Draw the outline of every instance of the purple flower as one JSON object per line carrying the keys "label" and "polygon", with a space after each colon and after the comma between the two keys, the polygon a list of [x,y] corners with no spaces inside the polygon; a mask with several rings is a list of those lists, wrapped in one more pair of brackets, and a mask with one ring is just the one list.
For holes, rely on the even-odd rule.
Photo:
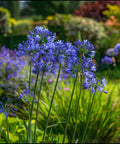
{"label": "purple flower", "polygon": [[17,72],[13,72],[13,76],[16,77],[17,76]]}
{"label": "purple flower", "polygon": [[34,54],[39,51],[41,51],[40,53],[42,53],[42,47],[43,48],[45,43],[50,43],[54,41],[55,37],[56,34],[51,32],[43,26],[43,27],[36,26],[33,30],[33,31],[29,33],[31,34],[27,36],[27,41],[22,43],[21,45],[21,42],[18,46],[18,51],[19,49],[18,56],[20,56],[25,55]]}
{"label": "purple flower", "polygon": [[35,100],[36,99],[34,94],[33,93],[33,92],[30,93],[28,89],[26,90],[27,89],[23,90],[20,94],[18,91],[18,96],[20,97],[17,97],[25,102],[32,102],[33,98]]}
{"label": "purple flower", "polygon": [[105,56],[105,57],[101,59],[101,62],[104,64],[112,64],[113,62],[111,57]]}
{"label": "purple flower", "polygon": [[[7,116],[11,113],[15,116],[16,116],[15,111],[17,111],[17,109],[13,107],[13,104],[8,104],[9,100],[5,97],[4,97],[1,99],[5,101],[6,99],[6,102],[2,103],[4,102],[0,102],[0,113],[4,113],[3,114],[7,120]],[[9,105],[9,106],[8,107],[8,105]]]}
{"label": "purple flower", "polygon": [[64,91],[69,91],[69,88],[68,87],[64,87]]}
{"label": "purple flower", "polygon": [[80,40],[76,41],[74,44],[79,48],[80,53],[86,55],[86,54],[90,57],[92,57],[90,58],[94,57],[95,54],[94,47],[88,40],[78,41]]}
{"label": "purple flower", "polygon": [[117,43],[114,48],[114,52],[116,55],[117,56],[119,54],[120,50],[120,43]]}
{"label": "purple flower", "polygon": [[52,83],[50,82],[54,81],[52,79],[48,79],[48,82]]}
{"label": "purple flower", "polygon": [[8,80],[12,78],[12,74],[9,74],[7,77]]}
{"label": "purple flower", "polygon": [[[96,71],[96,67],[94,63],[93,65],[92,59],[94,56],[95,55],[94,46],[87,40],[80,41],[78,40],[79,41],[75,42],[76,47],[79,48],[79,51],[77,51],[78,54],[77,55],[79,59],[81,59],[80,71],[83,75],[85,77],[84,82],[82,85],[83,87],[83,89],[88,89],[91,93],[95,93],[96,91],[100,92],[104,91],[105,83],[103,79],[101,81],[96,78],[95,79],[95,75],[94,72]],[[77,62],[76,62],[77,64],[79,63]]]}
{"label": "purple flower", "polygon": [[111,48],[107,50],[106,55],[109,56],[116,56],[117,54],[117,52],[115,52],[114,48]]}

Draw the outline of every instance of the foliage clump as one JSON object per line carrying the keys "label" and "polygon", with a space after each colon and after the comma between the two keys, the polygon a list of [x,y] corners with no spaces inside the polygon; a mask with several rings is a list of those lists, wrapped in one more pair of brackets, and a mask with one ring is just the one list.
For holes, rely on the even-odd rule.
{"label": "foliage clump", "polygon": [[107,4],[115,5],[119,5],[120,3],[119,1],[94,1],[93,3],[87,2],[86,4],[80,5],[78,9],[75,9],[73,13],[78,16],[89,17],[89,18],[93,18],[98,21],[105,21],[106,19],[106,17],[104,16],[102,12],[107,9]]}
{"label": "foliage clump", "polygon": [[12,32],[12,24],[14,24],[16,22],[15,19],[11,18],[11,16],[10,12],[6,9],[2,7],[0,7],[0,34],[4,35],[8,34]]}

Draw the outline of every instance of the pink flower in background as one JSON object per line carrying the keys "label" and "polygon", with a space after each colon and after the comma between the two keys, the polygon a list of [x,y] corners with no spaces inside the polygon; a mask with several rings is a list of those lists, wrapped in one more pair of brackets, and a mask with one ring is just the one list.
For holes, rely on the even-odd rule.
{"label": "pink flower in background", "polygon": [[64,87],[64,91],[69,91],[69,88],[68,87]]}
{"label": "pink flower in background", "polygon": [[52,79],[48,79],[48,82],[52,83],[50,82],[54,81]]}
{"label": "pink flower in background", "polygon": [[116,103],[114,103],[113,106],[114,107],[118,104]]}
{"label": "pink flower in background", "polygon": [[110,31],[105,32],[108,34],[110,34]]}
{"label": "pink flower in background", "polygon": [[112,15],[110,18],[113,20],[115,17]]}

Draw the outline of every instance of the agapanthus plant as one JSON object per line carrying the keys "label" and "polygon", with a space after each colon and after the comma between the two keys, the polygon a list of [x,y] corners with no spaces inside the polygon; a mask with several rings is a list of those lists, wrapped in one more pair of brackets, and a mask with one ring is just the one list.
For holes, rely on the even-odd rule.
{"label": "agapanthus plant", "polygon": [[[87,89],[91,92],[90,93],[102,92],[108,93],[104,90],[106,83],[105,79],[99,80],[96,78],[94,73],[96,70],[95,64],[93,64],[92,59],[93,58],[95,54],[94,47],[88,40],[84,40],[82,41],[78,40],[78,41],[74,43],[76,47],[75,49],[77,53],[73,63],[72,64],[73,66],[77,68],[76,70],[74,67],[73,71],[75,75],[75,80],[73,89],[69,106],[68,115],[66,123],[64,135],[63,142],[64,144],[66,134],[67,132],[67,127],[69,120],[70,116],[70,112],[71,106],[72,101],[75,87],[78,74],[79,71],[81,76],[80,79],[80,90],[82,86],[83,89]],[[84,136],[85,136],[88,125],[87,125],[85,129],[83,137],[82,142],[84,141]],[[73,136],[73,141],[71,142],[74,142],[75,133],[77,124],[77,120],[76,123],[75,130]],[[82,81],[82,76],[84,76],[84,84]],[[79,99],[78,102],[80,99],[80,93],[79,95]],[[81,89],[80,92],[81,94]]]}
{"label": "agapanthus plant", "polygon": [[14,116],[16,116],[15,112],[18,110],[14,107],[12,106],[14,105],[9,103],[9,98],[5,97],[2,97],[0,103],[0,113],[4,113],[3,114],[5,117],[6,120],[7,118],[8,117],[10,113]]}
{"label": "agapanthus plant", "polygon": [[[18,51],[18,56],[27,55],[29,55],[31,58],[30,69],[29,88],[30,93],[31,91],[31,71],[36,74],[37,74],[36,79],[35,87],[34,89],[34,93],[32,94],[36,95],[36,92],[37,82],[40,74],[41,76],[40,90],[39,93],[38,98],[38,102],[36,114],[36,120],[34,134],[34,139],[36,142],[36,127],[38,111],[39,103],[40,96],[42,83],[43,77],[44,75],[52,73],[56,73],[55,72],[58,67],[58,63],[59,65],[59,70],[58,74],[54,91],[53,96],[51,101],[51,105],[52,107],[52,101],[53,103],[54,96],[60,73],[60,72],[62,60],[63,57],[61,52],[61,56],[58,55],[58,52],[60,55],[60,52],[62,48],[62,41],[54,42],[55,38],[55,34],[54,34],[44,27],[39,27],[37,26],[31,33],[30,31],[30,35],[27,36],[27,42],[23,42],[23,44],[19,44],[18,47],[19,53]],[[33,97],[32,104],[29,108],[30,109],[29,130],[30,132],[31,130],[31,124],[32,114],[34,103],[34,99]],[[32,142],[31,136],[29,133],[29,142]],[[50,111],[51,111],[51,107],[50,108],[48,115],[48,119],[49,119]],[[44,134],[45,135],[47,124],[46,125],[46,126]],[[59,51],[57,52],[55,51]],[[33,65],[33,69],[32,67]],[[48,120],[47,121],[48,124]],[[57,49],[56,48],[57,46]]]}
{"label": "agapanthus plant", "polygon": [[11,114],[16,117],[16,114],[15,114],[17,110],[13,105],[14,104],[10,104],[9,102],[9,98],[5,97],[1,97],[0,100],[0,114],[3,113],[3,115],[4,115],[7,122],[7,139],[9,143],[9,119],[8,121],[9,114]]}
{"label": "agapanthus plant", "polygon": [[[36,26],[32,32],[27,36],[27,41],[22,43],[18,45],[18,56],[21,56],[26,55],[30,57],[29,87],[29,91],[23,91],[23,92],[19,94],[19,98],[23,99],[25,102],[27,97],[31,97],[26,101],[29,102],[29,122],[27,132],[28,130],[27,136],[28,142],[31,143],[32,141],[32,137],[31,124],[33,108],[34,108],[35,98],[38,102],[37,105],[35,122],[34,135],[34,142],[36,142],[36,131],[39,102],[41,93],[42,85],[43,78],[47,75],[53,74],[57,74],[56,82],[55,85],[49,109],[48,114],[46,125],[44,131],[42,142],[44,142],[45,137],[48,124],[52,106],[58,82],[59,82],[60,72],[63,72],[68,75],[73,77],[74,79],[74,83],[68,110],[68,115],[66,123],[63,141],[64,144],[65,137],[67,132],[67,128],[70,116],[71,105],[75,89],[77,79],[79,74],[81,75],[80,84],[80,88],[87,89],[92,93],[93,93],[93,99],[96,92],[106,92],[104,89],[106,83],[105,79],[99,80],[96,78],[94,73],[96,70],[95,64],[93,64],[92,59],[93,58],[95,54],[94,47],[88,40],[79,41],[81,40],[79,40],[73,44],[69,42],[66,42],[59,40],[57,42],[55,38],[56,34],[51,32],[43,26],[43,27]],[[32,72],[37,75],[36,76],[36,80],[33,93],[32,91],[31,93],[31,72]],[[40,86],[38,95],[36,95],[37,85],[39,77],[40,75],[41,77]],[[84,78],[84,82],[83,84],[82,77]],[[86,133],[87,125],[84,133]],[[84,140],[84,136],[82,140],[83,142]],[[32,101],[31,103],[31,99],[32,97]]]}

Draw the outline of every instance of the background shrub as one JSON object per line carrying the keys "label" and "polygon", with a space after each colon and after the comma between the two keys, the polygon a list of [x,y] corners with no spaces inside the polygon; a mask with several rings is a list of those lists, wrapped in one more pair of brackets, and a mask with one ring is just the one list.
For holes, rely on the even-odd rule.
{"label": "background shrub", "polygon": [[107,18],[111,19],[112,15],[113,16],[120,21],[120,5],[112,5],[108,4],[107,7],[108,9],[104,11],[103,12],[103,13]]}
{"label": "background shrub", "polygon": [[15,19],[11,18],[11,16],[10,12],[6,9],[2,7],[0,7],[0,34],[3,35],[7,35],[7,34],[12,32],[12,24],[14,24],[16,22]]}
{"label": "background shrub", "polygon": [[33,15],[32,18],[33,21],[39,21],[43,19],[42,15]]}
{"label": "background shrub", "polygon": [[92,18],[96,19],[98,21],[106,21],[106,17],[104,16],[102,12],[107,9],[107,4],[118,5],[120,4],[120,2],[118,1],[94,1],[93,3],[87,2],[86,4],[80,5],[79,4],[79,8],[74,10],[74,11],[73,13],[78,16],[80,16]]}
{"label": "background shrub", "polygon": [[95,46],[96,52],[96,57],[95,57],[97,61],[101,61],[101,57],[105,54],[107,49],[110,48],[114,47],[116,44],[116,43],[120,41],[119,36],[119,31],[116,29],[112,29],[104,24],[105,23],[95,21],[94,19],[88,18],[84,18],[79,16],[65,15],[59,14],[54,15],[56,16],[52,16],[50,20],[48,18],[48,23],[47,25],[49,29],[53,32],[56,31],[58,38],[66,41],[68,40],[72,42],[76,41],[77,40],[78,32],[79,30],[81,34],[81,39],[87,39]]}
{"label": "background shrub", "polygon": [[31,29],[31,23],[29,23],[22,21],[24,22],[16,24],[13,28],[13,31],[14,35],[25,35],[29,34],[29,32]]}
{"label": "background shrub", "polygon": [[18,44],[24,40],[26,40],[26,35],[9,35],[5,37],[4,36],[0,36],[0,46],[6,45],[5,46],[10,48],[11,49],[17,49]]}

